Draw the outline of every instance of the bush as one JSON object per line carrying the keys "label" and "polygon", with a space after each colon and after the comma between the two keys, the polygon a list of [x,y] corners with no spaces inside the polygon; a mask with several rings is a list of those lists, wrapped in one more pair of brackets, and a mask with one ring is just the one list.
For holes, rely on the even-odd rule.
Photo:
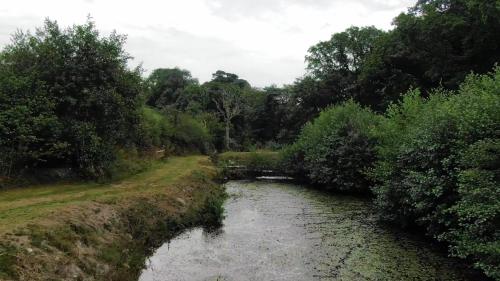
{"label": "bush", "polygon": [[212,136],[207,125],[203,121],[196,118],[186,113],[177,112],[169,116],[170,120],[173,124],[174,130],[175,133],[171,136],[173,141],[179,149],[198,151],[196,152],[208,153],[211,148],[212,140]]}
{"label": "bush", "polygon": [[352,101],[349,101],[341,105],[332,107],[322,112],[319,117],[311,123],[306,124],[297,141],[292,145],[284,150],[283,154],[285,166],[297,173],[304,173],[311,182],[325,187],[348,192],[359,192],[364,193],[369,192],[369,182],[365,173],[367,169],[371,167],[375,160],[375,140],[370,131],[378,122],[379,117],[369,110]]}
{"label": "bush", "polygon": [[113,152],[115,145],[124,145],[133,142],[138,119],[139,96],[142,86],[139,70],[128,70],[127,63],[129,56],[123,51],[124,37],[114,33],[106,37],[100,35],[92,21],[63,30],[54,22],[47,20],[43,28],[37,30],[35,34],[19,33],[14,36],[12,42],[0,54],[0,175],[18,175],[25,170],[34,170],[38,168],[73,167],[84,177],[94,178],[102,176],[106,167],[114,160]]}
{"label": "bush", "polygon": [[457,94],[437,90],[427,99],[422,98],[417,90],[409,93],[400,104],[391,106],[375,133],[378,139],[377,153],[380,157],[372,174],[377,183],[373,190],[376,195],[376,202],[384,218],[398,223],[404,226],[413,225],[424,227],[428,235],[449,243],[453,254],[460,257],[474,259],[476,266],[493,278],[500,278],[499,264],[500,254],[498,225],[500,220],[499,181],[499,169],[500,107],[500,70],[498,67],[492,75],[469,75]]}
{"label": "bush", "polygon": [[140,135],[138,138],[143,147],[160,147],[165,149],[169,153],[196,152],[208,153],[212,145],[212,137],[208,128],[203,121],[186,113],[183,113],[176,110],[166,110],[162,112],[149,107],[143,107],[141,115]]}
{"label": "bush", "polygon": [[500,190],[499,186],[500,170],[500,139],[486,139],[473,144],[460,156],[460,171],[458,177],[458,201],[451,208],[447,210],[457,223],[450,225],[450,229],[442,234],[439,238],[450,243],[452,253],[456,256],[464,258],[472,257],[477,261],[475,265],[485,271],[490,276],[500,280],[500,232],[498,228],[500,221]]}
{"label": "bush", "polygon": [[146,106],[143,106],[141,110],[140,137],[139,135],[138,139],[140,140],[140,144],[144,147],[171,147],[171,139],[174,130],[173,126],[165,115],[154,109]]}

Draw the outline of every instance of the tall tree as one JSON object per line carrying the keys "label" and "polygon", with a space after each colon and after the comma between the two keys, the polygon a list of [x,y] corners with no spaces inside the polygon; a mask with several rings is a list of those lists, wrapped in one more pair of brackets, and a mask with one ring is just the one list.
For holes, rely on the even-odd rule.
{"label": "tall tree", "polygon": [[229,151],[231,142],[230,135],[231,123],[233,119],[239,115],[243,111],[243,106],[241,94],[241,90],[237,86],[231,85],[223,85],[213,99],[219,114],[222,118],[224,122],[225,126],[225,148]]}
{"label": "tall tree", "polygon": [[[370,55],[377,43],[386,33],[372,26],[364,27],[357,27],[353,26],[342,32],[333,34],[330,40],[318,43],[309,49],[306,58],[308,73],[307,77],[299,80],[295,84],[296,91],[300,96],[305,110],[310,118],[316,117],[319,111],[330,105],[353,99],[365,105],[364,97],[360,95],[359,88],[357,83],[358,77],[364,66],[367,57]],[[310,84],[314,84],[313,88]]]}

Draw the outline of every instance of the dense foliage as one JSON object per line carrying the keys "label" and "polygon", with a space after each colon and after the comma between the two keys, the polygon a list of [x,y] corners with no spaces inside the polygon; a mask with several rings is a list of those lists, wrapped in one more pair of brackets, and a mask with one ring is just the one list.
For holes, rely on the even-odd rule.
{"label": "dense foliage", "polygon": [[390,101],[397,100],[410,87],[419,87],[425,96],[432,88],[441,86],[447,89],[456,89],[470,71],[478,73],[487,73],[500,59],[500,43],[498,36],[500,29],[500,7],[497,1],[471,0],[421,0],[407,12],[400,15],[394,19],[395,28],[379,40],[365,62],[358,80],[359,92],[362,96],[370,97],[368,105],[380,109],[385,108]]}
{"label": "dense foliage", "polygon": [[[150,79],[144,83],[139,69],[131,70],[126,66],[129,58],[123,48],[125,37],[114,33],[108,36],[101,36],[91,21],[62,30],[55,22],[47,20],[44,26],[35,33],[17,33],[10,44],[0,54],[0,176],[12,177],[28,173],[33,176],[43,170],[64,168],[69,171],[64,173],[89,178],[99,178],[108,175],[123,148],[132,151],[144,151],[154,147],[163,148],[169,152],[206,151],[211,148],[213,123],[214,117],[209,114],[203,114],[198,118],[183,112],[172,113],[170,108],[164,106],[185,87],[198,83],[186,73],[176,69],[170,73],[171,77],[165,81],[160,78],[166,75],[161,71],[155,71]],[[144,106],[144,95],[149,88],[152,93],[148,101],[157,107],[156,111]]]}
{"label": "dense foliage", "polygon": [[462,257],[469,257],[477,261],[477,266],[493,277],[500,278],[499,259],[500,261],[500,232],[498,228],[500,220],[500,184],[498,144],[500,140],[500,68],[491,75],[470,75],[461,86],[457,95],[437,90],[426,100],[416,91],[407,96],[400,104],[391,106],[385,119],[378,128],[376,133],[380,144],[378,150],[379,160],[374,171],[374,178],[378,181],[373,189],[376,195],[376,202],[385,218],[403,225],[415,224],[425,228],[427,233],[431,236],[450,243],[453,254]]}
{"label": "dense foliage", "polygon": [[297,141],[285,150],[285,161],[287,166],[297,174],[306,175],[313,183],[322,185],[328,188],[333,188],[341,191],[356,192],[366,192],[369,187],[366,171],[375,161],[375,139],[370,132],[377,123],[379,118],[375,114],[353,102],[349,101],[341,105],[333,107],[324,111],[313,122],[306,125]]}
{"label": "dense foliage", "polygon": [[372,27],[351,27],[342,32],[333,34],[329,40],[320,42],[310,48],[306,57],[308,73],[293,84],[282,89],[279,100],[287,100],[284,105],[286,109],[281,121],[285,125],[272,139],[278,142],[285,143],[295,138],[303,125],[313,118],[317,117],[322,110],[334,104],[338,104],[351,99],[378,112],[383,112],[393,102],[399,101],[404,93],[413,88],[419,88],[423,96],[427,96],[431,89],[438,87],[455,91],[469,72],[484,74],[491,70],[495,63],[500,62],[500,41],[497,36],[500,32],[500,6],[497,1],[469,0],[421,0],[414,6],[394,19],[392,30],[385,32]]}
{"label": "dense foliage", "polygon": [[198,84],[197,80],[191,77],[191,73],[186,70],[182,70],[178,68],[170,69],[165,69],[161,68],[153,71],[147,80],[150,94],[147,103],[148,105],[160,108],[168,106],[175,103],[183,93],[184,89],[189,86]]}
{"label": "dense foliage", "polygon": [[104,174],[104,169],[113,158],[112,151],[113,146],[127,144],[134,132],[133,128],[138,124],[138,115],[137,108],[139,101],[141,78],[138,71],[129,71],[126,66],[128,56],[123,49],[124,37],[116,34],[106,37],[102,37],[91,22],[63,30],[54,22],[46,21],[45,26],[33,35],[20,33],[15,36],[11,45],[7,46],[0,56],[0,151],[0,163],[2,172],[8,175],[19,168],[52,167],[64,163],[77,169],[84,176],[99,176]]}
{"label": "dense foliage", "polygon": [[207,126],[204,125],[203,120],[200,120],[191,115],[185,113],[174,111],[166,111],[162,112],[148,107],[143,107],[141,117],[141,136],[139,143],[144,147],[158,147],[166,149],[166,155],[193,151],[208,152],[212,141],[212,137]]}
{"label": "dense foliage", "polygon": [[305,126],[296,142],[284,151],[284,161],[298,173],[306,175],[309,181],[342,191],[365,192],[371,186],[382,218],[402,226],[423,227],[429,236],[448,243],[453,255],[473,260],[476,266],[492,277],[500,279],[500,232],[498,228],[500,221],[500,160],[499,156],[500,128],[500,67],[489,75],[470,75],[455,94],[441,89],[433,91],[427,99],[417,90],[410,91],[400,103],[391,105],[385,115],[378,116],[366,109],[350,101],[323,111],[317,119]]}

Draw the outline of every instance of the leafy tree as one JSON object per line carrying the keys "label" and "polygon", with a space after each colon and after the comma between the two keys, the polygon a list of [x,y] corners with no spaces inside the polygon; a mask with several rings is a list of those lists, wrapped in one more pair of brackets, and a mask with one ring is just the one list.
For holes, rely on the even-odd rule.
{"label": "leafy tree", "polygon": [[343,32],[333,34],[330,40],[321,42],[311,47],[308,51],[309,54],[306,56],[307,68],[316,78],[323,78],[327,77],[333,73],[338,71],[342,73],[352,72],[357,73],[361,68],[366,56],[371,52],[378,37],[382,36],[383,32],[373,26],[360,28],[354,26],[347,29]]}
{"label": "leafy tree", "polygon": [[279,88],[275,86],[271,86],[264,89],[262,100],[260,104],[260,111],[257,117],[253,123],[254,129],[256,133],[256,139],[262,142],[272,142],[287,143],[291,141],[290,130],[296,131],[292,128],[288,126],[287,122],[292,109],[289,105],[290,99],[290,90],[286,88]]}
{"label": "leafy tree", "polygon": [[239,76],[235,74],[225,72],[221,70],[217,70],[213,75],[212,82],[224,84],[232,84],[236,85],[241,88],[251,87],[250,86],[250,85],[246,80],[239,78]]}
{"label": "leafy tree", "polygon": [[350,99],[354,99],[365,104],[365,99],[360,98],[357,83],[357,78],[364,64],[365,59],[371,52],[375,44],[380,37],[384,35],[384,32],[373,27],[355,27],[353,26],[340,33],[333,34],[330,40],[318,43],[310,48],[306,57],[307,68],[310,74],[298,80],[293,84],[292,106],[297,105],[291,117],[292,128],[300,128],[309,120],[316,117],[320,111],[331,105],[338,104]]}
{"label": "leafy tree", "polygon": [[191,74],[189,71],[176,68],[171,69],[165,68],[161,68],[159,69],[155,69],[148,78],[147,82],[149,89],[149,97],[146,104],[159,108],[162,108],[176,103],[178,99],[182,97],[182,93],[186,87],[195,86],[198,84],[197,79],[192,78]]}
{"label": "leafy tree", "polygon": [[176,101],[175,106],[178,110],[191,113],[192,115],[196,115],[208,111],[211,101],[209,94],[206,88],[197,84],[190,84],[184,88],[179,96]]}
{"label": "leafy tree", "polygon": [[[255,102],[258,100],[259,92],[251,88],[250,84],[245,80],[240,78],[235,74],[225,72],[220,70],[213,74],[213,80],[202,85],[210,102],[206,104],[206,111],[215,113],[220,117],[221,121],[224,125],[224,132],[223,136],[224,142],[223,147],[227,149],[231,146],[236,149],[237,142],[241,146],[245,146],[249,140],[253,140],[252,123],[255,118],[255,109],[259,106],[260,102]],[[234,132],[231,137],[232,128]]]}
{"label": "leafy tree", "polygon": [[424,95],[433,88],[441,86],[447,89],[456,89],[470,71],[478,73],[487,73],[500,59],[500,42],[497,38],[500,31],[500,7],[496,1],[468,0],[424,0],[417,3],[409,12],[400,14],[394,21],[395,28],[386,36],[379,40],[363,66],[359,80],[360,94],[366,97],[375,109],[383,109],[392,101],[398,100],[402,93],[406,92],[411,87],[419,87]]}
{"label": "leafy tree", "polygon": [[[0,65],[0,80],[7,82],[1,88],[2,109],[1,131],[2,149],[10,151],[7,155],[20,155],[1,162],[10,162],[8,166],[17,168],[41,166],[47,167],[65,165],[73,166],[83,175],[91,177],[104,175],[106,164],[113,160],[113,146],[118,145],[126,145],[134,140],[139,118],[137,109],[140,101],[139,97],[142,87],[142,82],[139,70],[130,71],[127,67],[128,56],[122,48],[126,37],[113,33],[107,37],[101,36],[91,21],[84,24],[61,30],[56,22],[47,20],[43,28],[37,30],[36,34],[19,33],[14,36],[12,43],[2,51]],[[8,105],[16,106],[10,109]]]}
{"label": "leafy tree", "polygon": [[69,143],[59,139],[62,133],[63,125],[54,113],[55,105],[50,99],[46,89],[31,77],[16,77],[8,65],[0,64],[0,173],[9,177],[14,174],[20,166],[39,162],[43,163],[48,158],[64,158]]}

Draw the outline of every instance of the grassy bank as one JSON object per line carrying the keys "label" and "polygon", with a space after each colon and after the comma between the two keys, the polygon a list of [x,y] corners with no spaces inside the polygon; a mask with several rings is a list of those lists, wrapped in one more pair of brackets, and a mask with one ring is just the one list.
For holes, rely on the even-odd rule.
{"label": "grassy bank", "polygon": [[286,174],[286,171],[283,170],[281,166],[281,156],[279,152],[264,150],[256,150],[258,151],[246,152],[236,152],[230,151],[219,154],[213,159],[219,169],[220,174],[227,178],[234,179],[251,178],[257,176],[263,175],[265,171],[271,171],[280,175]]}
{"label": "grassy bank", "polygon": [[213,181],[216,173],[208,158],[201,156],[173,157],[165,162],[158,162],[148,171],[118,182],[107,184],[86,183],[50,185],[8,190],[0,192],[0,280],[136,280],[146,256],[164,241],[184,228],[205,223],[217,223],[222,214],[223,189]]}

